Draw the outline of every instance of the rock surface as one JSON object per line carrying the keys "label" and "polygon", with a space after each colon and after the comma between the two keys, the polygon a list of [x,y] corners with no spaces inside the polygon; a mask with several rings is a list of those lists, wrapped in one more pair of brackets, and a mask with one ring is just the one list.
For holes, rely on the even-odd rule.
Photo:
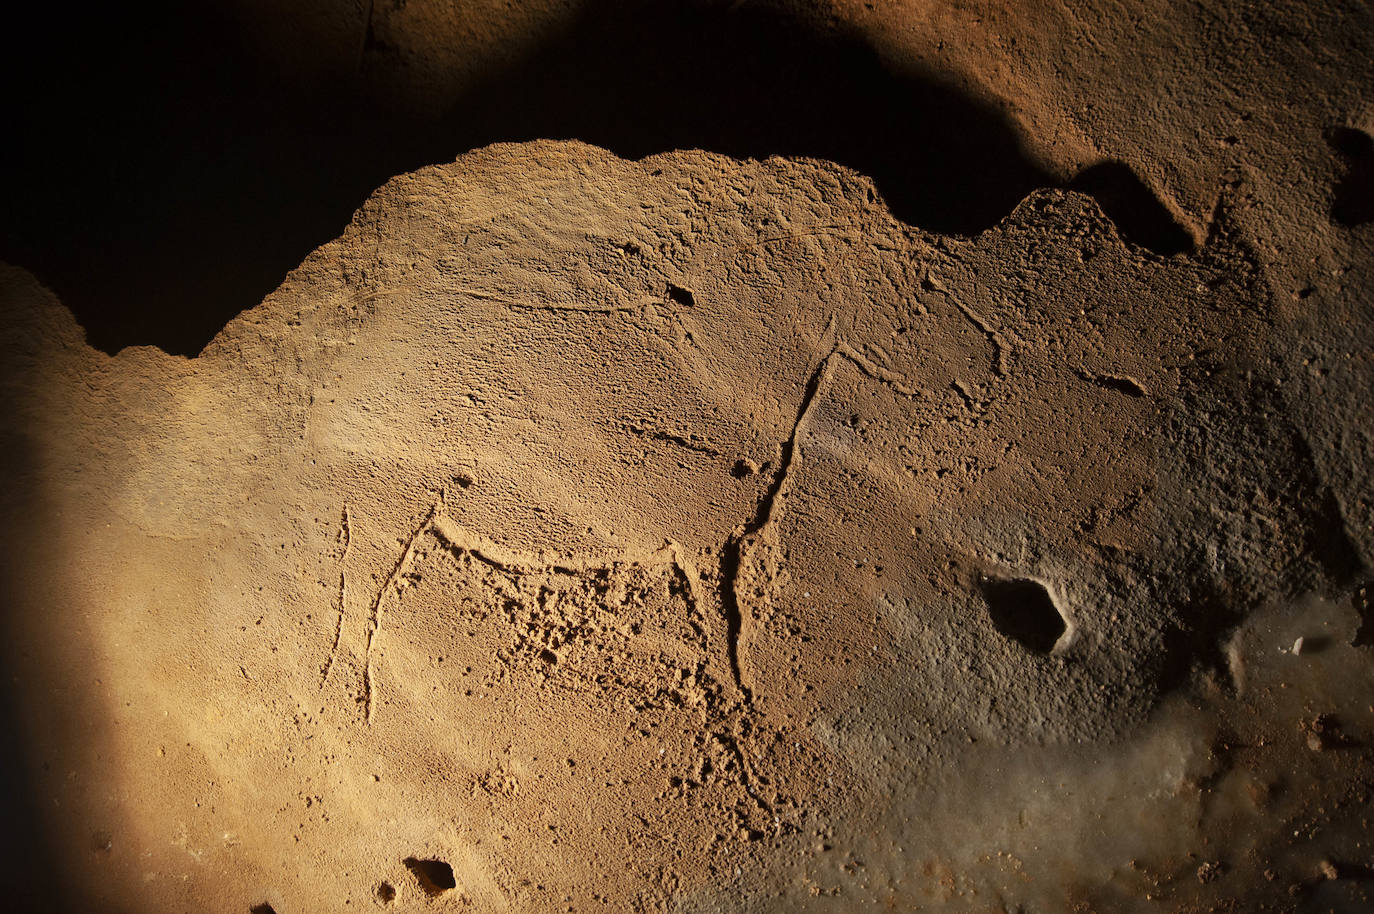
{"label": "rock surface", "polygon": [[[1330,458],[1331,429],[1368,439],[1354,394],[1293,402],[1286,390],[1304,339],[1223,200],[1195,252],[1163,257],[1125,242],[1091,197],[1055,189],[1032,193],[998,227],[969,240],[929,234],[893,219],[870,180],[831,163],[676,152],[632,162],[579,143],[492,146],[390,181],[261,305],[238,317],[194,360],[135,346],[112,357],[87,347],[71,315],[22,270],[6,268],[1,293],[10,486],[3,507],[14,594],[7,651],[49,835],[67,857],[70,896],[92,910],[279,912],[361,909],[632,910],[1104,909],[1365,904],[1372,857],[1363,829],[1370,800],[1369,605],[1360,583],[1374,553],[1364,452]],[[1319,371],[1370,390],[1368,347],[1326,350]]]}

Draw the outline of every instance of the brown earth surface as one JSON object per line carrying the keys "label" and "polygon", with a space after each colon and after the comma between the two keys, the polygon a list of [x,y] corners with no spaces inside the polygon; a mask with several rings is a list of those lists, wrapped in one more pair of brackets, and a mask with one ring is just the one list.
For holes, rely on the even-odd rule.
{"label": "brown earth surface", "polygon": [[[550,120],[389,180],[257,305],[233,318],[192,358],[149,346],[96,346],[49,286],[95,309],[103,293],[41,222],[6,230],[37,270],[0,268],[5,453],[6,672],[17,861],[5,887],[24,910],[140,911],[1359,911],[1371,908],[1374,703],[1371,614],[1374,274],[1374,17],[1366,7],[917,4],[707,5],[696,27],[751,16],[750,41],[770,22],[868,51],[874,71],[902,75],[927,119],[847,145],[858,123],[816,121],[769,157],[770,134],[618,133],[616,95],[587,130]],[[641,23],[647,7],[376,2],[347,12],[300,1],[282,23],[249,1],[227,5],[294,101],[346,74],[418,136],[502,82],[587,98],[560,62]],[[149,261],[114,260],[140,291],[155,290],[183,245],[214,244],[175,281],[210,283],[235,272],[233,222],[198,237],[143,236]],[[703,95],[684,121],[739,125]],[[109,322],[162,321],[156,309]]]}

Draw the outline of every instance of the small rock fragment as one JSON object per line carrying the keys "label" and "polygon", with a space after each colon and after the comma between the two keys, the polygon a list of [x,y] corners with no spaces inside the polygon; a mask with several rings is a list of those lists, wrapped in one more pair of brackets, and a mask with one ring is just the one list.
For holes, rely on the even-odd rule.
{"label": "small rock fragment", "polygon": [[1306,735],[1306,743],[1309,749],[1315,752],[1319,752],[1343,744],[1343,740],[1340,730],[1339,722],[1330,714],[1320,714],[1310,720],[1305,720],[1299,725]]}
{"label": "small rock fragment", "polygon": [[1217,879],[1223,873],[1223,866],[1218,862],[1209,861],[1204,863],[1197,869],[1197,877],[1199,882],[1203,884],[1207,884]]}

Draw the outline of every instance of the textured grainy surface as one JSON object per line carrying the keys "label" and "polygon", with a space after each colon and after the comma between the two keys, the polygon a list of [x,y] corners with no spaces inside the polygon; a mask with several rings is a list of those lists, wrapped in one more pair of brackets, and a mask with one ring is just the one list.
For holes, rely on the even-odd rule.
{"label": "textured grainy surface", "polygon": [[[11,20],[4,170],[13,178],[0,218],[0,246],[81,314],[91,335],[23,268],[0,270],[0,406],[3,412],[4,733],[0,893],[15,909],[152,912],[522,911],[1369,911],[1374,646],[1374,364],[1374,8],[1365,3],[674,2],[217,0],[173,9],[111,7],[107,21],[54,13],[50,35]],[[391,180],[257,308],[256,300],[382,181],[425,162],[449,162]],[[533,137],[590,139],[619,153],[574,143],[474,146]],[[198,353],[192,360],[122,343],[156,341]]]}
{"label": "textured grainy surface", "polygon": [[[1372,541],[1338,512],[1369,493],[1319,468],[1305,429],[1352,417],[1286,409],[1276,367],[1290,363],[1274,297],[1223,210],[1197,253],[1164,258],[1125,244],[1088,196],[1035,192],[998,227],[970,241],[933,236],[893,221],[868,179],[825,162],[672,153],[632,163],[583,144],[494,146],[388,182],[347,227],[192,360],[134,347],[113,358],[86,347],[69,314],[20,270],[4,273],[6,391],[13,413],[7,548],[18,583],[9,654],[51,836],[67,855],[66,888],[91,909],[316,912],[373,906],[499,910],[845,910],[937,904],[976,909],[1241,904],[1359,903],[1366,889],[1370,662],[1349,597]],[[1350,353],[1341,370],[1367,377],[1363,354]]]}

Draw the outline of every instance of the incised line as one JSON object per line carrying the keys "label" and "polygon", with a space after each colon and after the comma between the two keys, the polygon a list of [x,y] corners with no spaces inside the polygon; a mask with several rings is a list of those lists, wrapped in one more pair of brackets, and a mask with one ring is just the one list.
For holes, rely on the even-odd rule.
{"label": "incised line", "polygon": [[994,356],[993,373],[1000,377],[1005,377],[1005,344],[999,332],[982,317],[962,303],[957,297],[945,292],[946,296],[969,322],[986,336],[994,348]]}
{"label": "incised line", "polygon": [[367,723],[371,724],[375,711],[375,690],[372,660],[374,646],[381,624],[383,602],[387,592],[393,588],[397,580],[407,571],[419,539],[431,527],[443,501],[442,496],[429,510],[421,524],[414,530],[406,541],[402,553],[372,602],[365,655],[364,681]]}
{"label": "incised line", "polygon": [[339,532],[336,537],[336,542],[342,546],[338,561],[340,567],[336,626],[331,647],[323,668],[319,687],[323,689],[326,685],[340,645],[345,621],[347,594],[345,565],[351,545],[351,517],[346,501],[343,506]]}
{"label": "incised line", "polygon": [[753,691],[746,683],[740,659],[740,644],[744,636],[744,611],[740,595],[740,572],[756,546],[768,535],[779,516],[790,472],[797,459],[798,440],[820,390],[830,377],[835,357],[847,359],[868,376],[889,386],[901,395],[913,397],[922,392],[908,383],[902,377],[879,366],[845,341],[835,336],[835,318],[832,317],[823,338],[835,339],[832,346],[809,376],[788,438],[781,444],[779,467],[758,506],[753,520],[727,541],[721,560],[722,600],[726,626],[728,656],[734,681],[748,705],[752,703]]}
{"label": "incised line", "polygon": [[319,686],[322,690],[326,685],[337,655],[341,640],[344,625],[347,594],[345,573],[340,570],[338,593],[338,611],[336,619],[336,626],[330,651],[323,667]]}

